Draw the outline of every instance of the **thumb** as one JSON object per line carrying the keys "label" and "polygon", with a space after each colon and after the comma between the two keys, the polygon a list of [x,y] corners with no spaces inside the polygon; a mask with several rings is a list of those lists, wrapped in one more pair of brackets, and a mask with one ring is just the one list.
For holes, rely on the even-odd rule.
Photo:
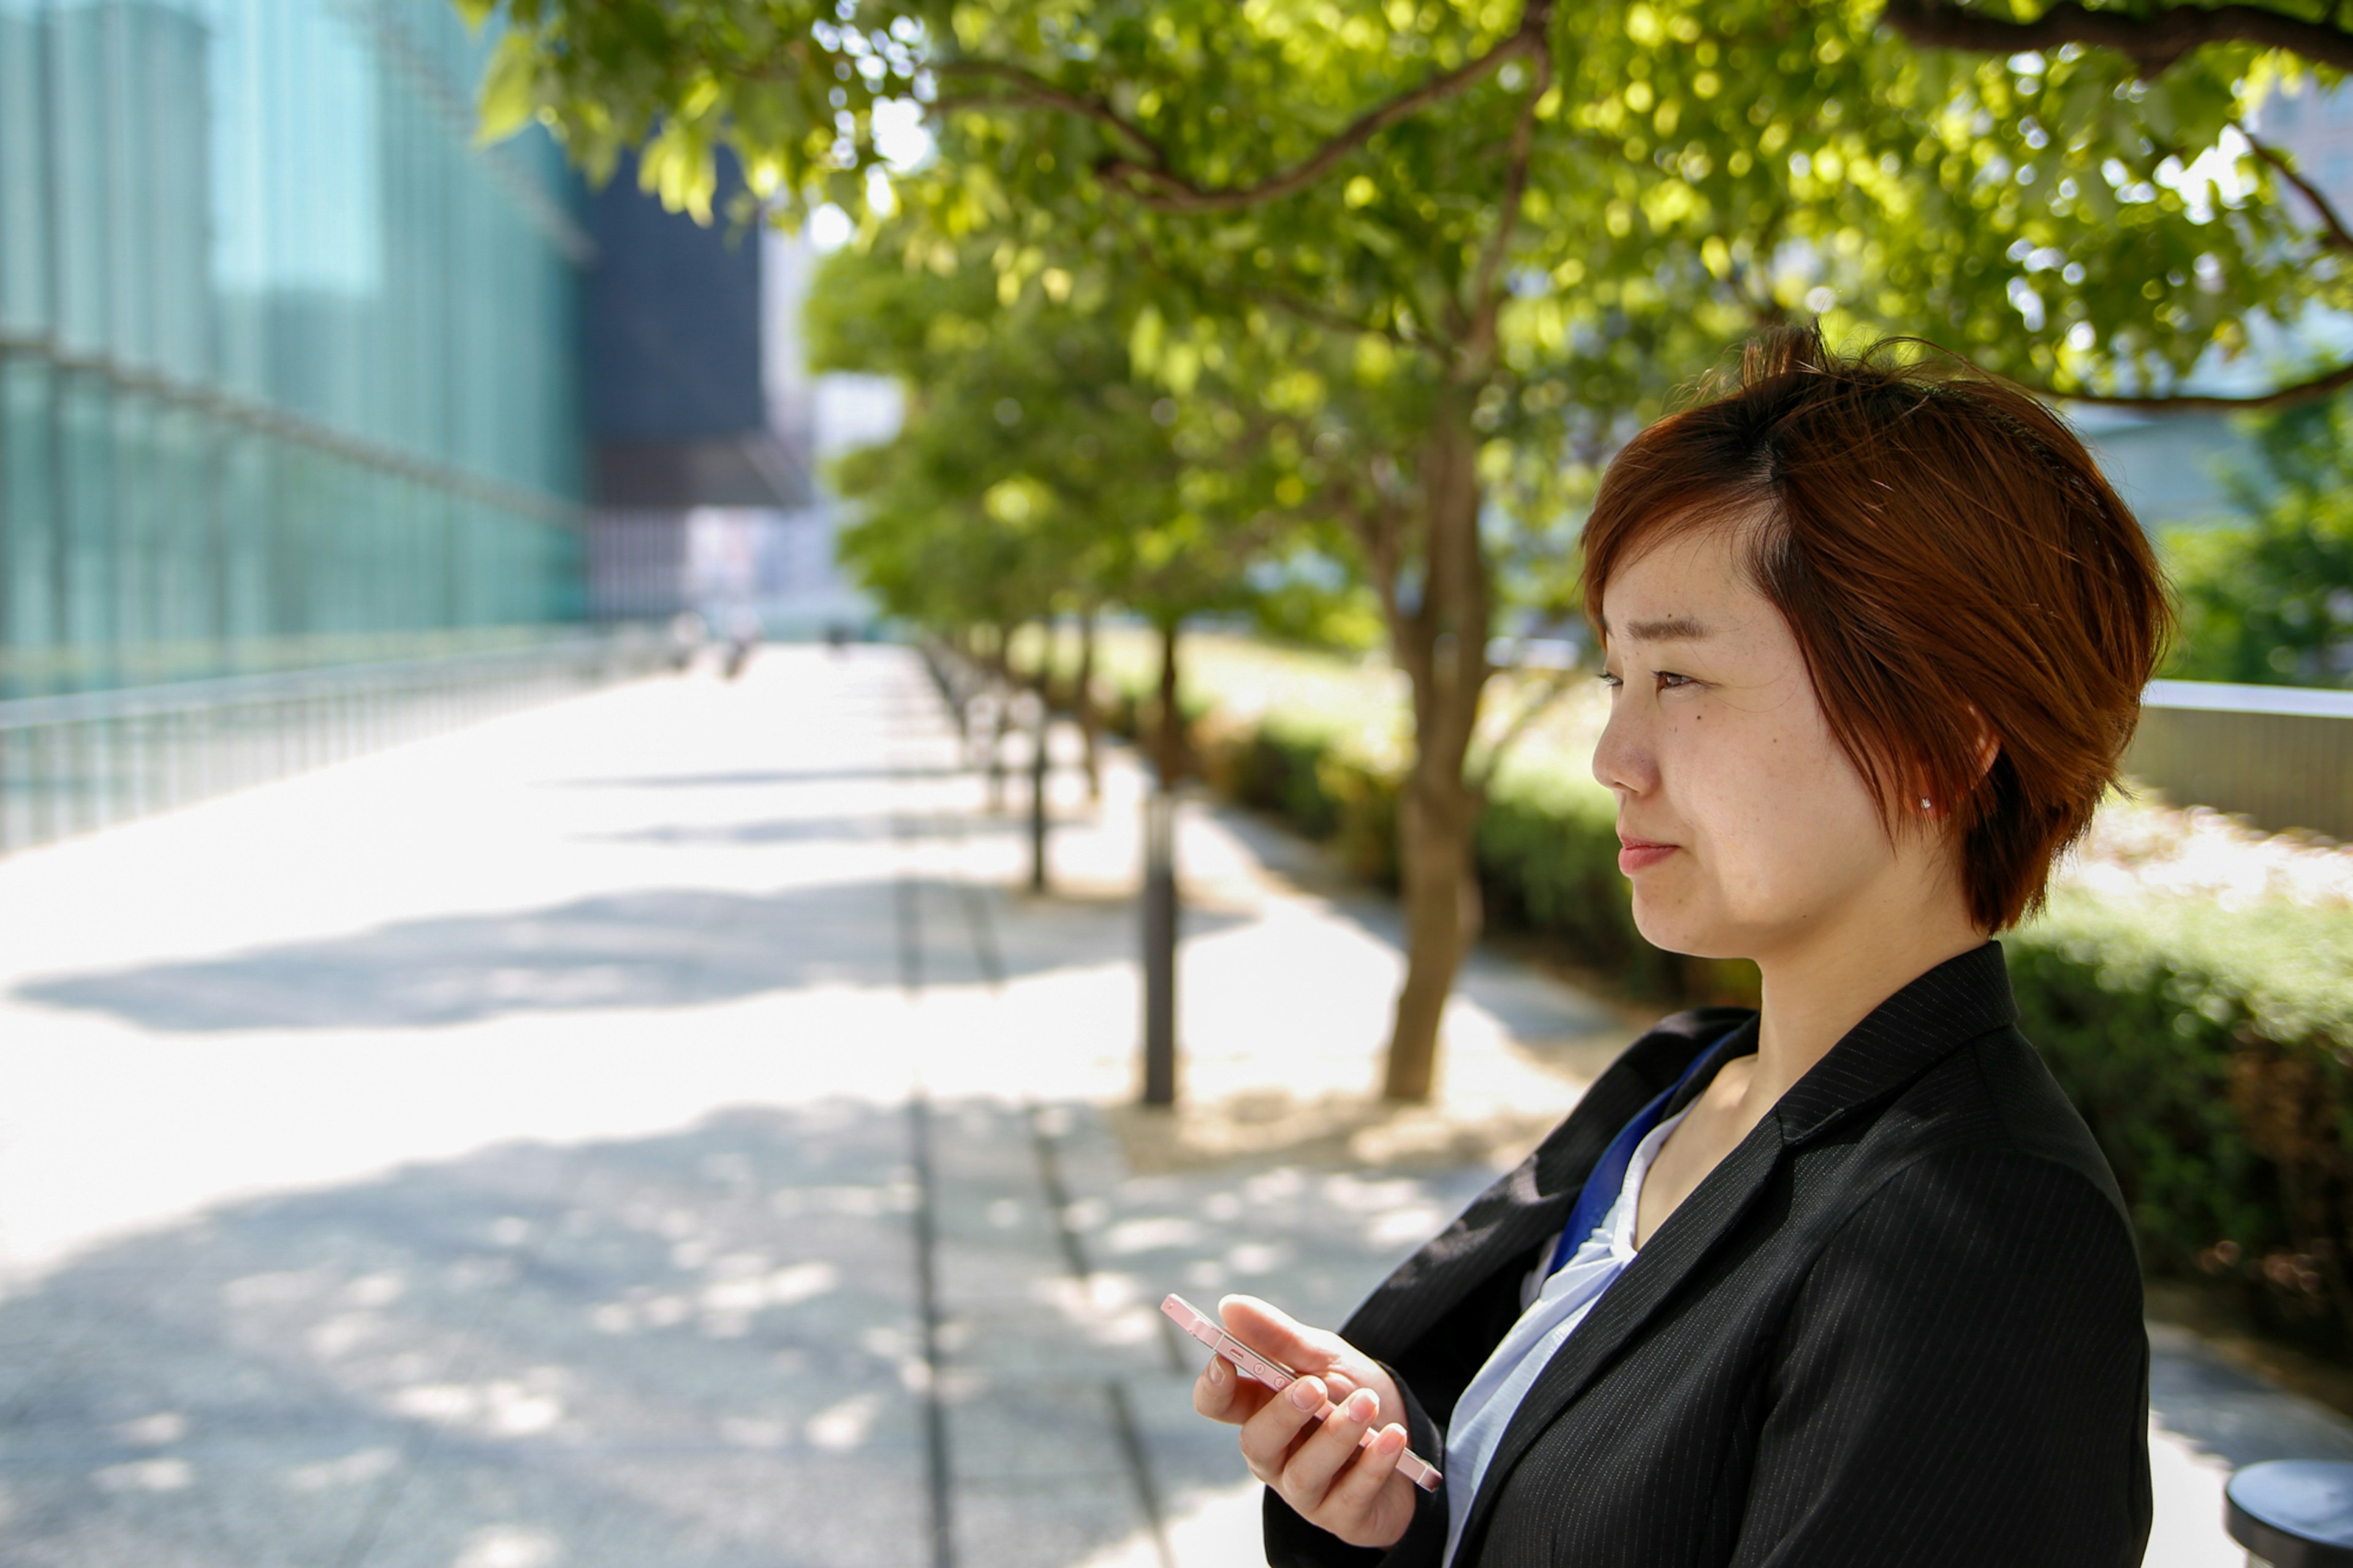
{"label": "thumb", "polygon": [[1222,1297],[1218,1307],[1226,1331],[1252,1349],[1299,1372],[1323,1374],[1336,1360],[1330,1335],[1301,1324],[1286,1313],[1256,1297],[1238,1294]]}

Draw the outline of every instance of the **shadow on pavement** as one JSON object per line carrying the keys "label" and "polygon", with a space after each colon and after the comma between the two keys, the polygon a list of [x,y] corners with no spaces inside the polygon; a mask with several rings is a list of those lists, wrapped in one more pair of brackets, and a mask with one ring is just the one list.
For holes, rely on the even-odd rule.
{"label": "shadow on pavement", "polygon": [[[912,1117],[904,1108],[839,1103],[729,1111],[678,1134],[564,1148],[519,1143],[335,1189],[248,1202],[92,1252],[0,1299],[0,1562],[37,1565],[566,1568],[917,1568],[931,1559]],[[1164,1509],[1248,1483],[1228,1433],[1190,1414],[1191,1346],[1171,1344],[1153,1307],[1163,1289],[1261,1289],[1311,1321],[1331,1322],[1485,1178],[1374,1181],[1293,1168],[1180,1180],[1127,1177],[1092,1110],[967,1101],[930,1112],[941,1392],[960,1564],[1066,1568],[1150,1540],[1133,1459],[1144,1457]],[[1039,1177],[1040,1143],[1051,1146],[1072,1203],[1058,1220]]]}
{"label": "shadow on pavement", "polygon": [[[974,775],[975,770],[961,766],[854,766],[802,770],[757,770],[695,774],[663,774],[551,781],[551,786],[571,789],[645,789],[781,786],[846,783],[884,783]],[[922,717],[933,717],[927,710]]]}
{"label": "shadow on pavement", "polygon": [[2353,1460],[2353,1422],[2312,1402],[2285,1395],[2275,1385],[2233,1365],[2189,1332],[2170,1325],[2152,1324],[2151,1404],[2161,1424],[2169,1431],[2235,1467],[2264,1460],[2287,1458]]}
{"label": "shadow on pavement", "polygon": [[[900,836],[890,821],[869,815],[809,817],[793,817],[725,824],[651,827],[618,833],[581,836],[592,842],[663,845],[718,845],[759,846],[808,843],[888,843]],[[1008,818],[981,818],[957,824],[961,837],[970,839],[1004,838],[1028,827]]]}
{"label": "shadow on pavement", "polygon": [[[449,1026],[509,1014],[557,1009],[680,1007],[824,984],[887,987],[900,983],[893,882],[802,887],[759,896],[686,888],[602,896],[540,910],[404,921],[353,935],[206,959],[47,978],[19,985],[17,996],[55,1006],[104,1012],[160,1032]],[[1125,954],[1130,939],[1122,926],[1105,926],[1102,952],[1070,945],[1025,944],[1004,956],[1011,974],[1039,973]],[[965,896],[965,883],[916,882],[919,898]],[[1188,922],[1188,931],[1216,930],[1219,917],[1204,914]]]}
{"label": "shadow on pavement", "polygon": [[522,1145],[336,1191],[250,1203],[97,1252],[0,1305],[0,1562],[88,1565],[437,1564],[891,1565],[924,1563],[920,1425],[904,1384],[916,1309],[902,1114],[822,1110],[730,1114],[683,1135],[569,1151]]}

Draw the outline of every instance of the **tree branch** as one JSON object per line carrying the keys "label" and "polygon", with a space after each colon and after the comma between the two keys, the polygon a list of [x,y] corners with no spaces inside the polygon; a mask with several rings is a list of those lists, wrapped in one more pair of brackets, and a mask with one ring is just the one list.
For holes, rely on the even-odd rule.
{"label": "tree branch", "polygon": [[1888,0],[1881,19],[1915,46],[1997,54],[2045,49],[2070,43],[2109,48],[2128,56],[2144,77],[2155,77],[2200,46],[2220,42],[2246,42],[2289,51],[2315,62],[2353,70],[2353,32],[2328,22],[2308,20],[2250,4],[2160,5],[2146,17],[2112,10],[2093,10],[2070,0],[2052,5],[2031,22],[2016,22],[1982,14],[1951,0]]}
{"label": "tree branch", "polygon": [[2191,412],[2235,412],[2294,406],[2316,401],[2353,385],[2353,363],[2326,373],[2261,394],[2239,395],[2105,395],[2038,387],[2031,388],[2042,396],[2084,405],[2157,414]]}
{"label": "tree branch", "polygon": [[1001,106],[1046,108],[1076,115],[1103,124],[1150,160],[1155,167],[1166,164],[1166,152],[1149,134],[1101,98],[1072,92],[1022,67],[1011,63],[984,59],[952,59],[934,63],[929,68],[939,77],[960,76],[993,78],[1014,84],[1012,93],[943,96],[934,99],[933,107],[943,109]]}
{"label": "tree branch", "polygon": [[1505,190],[1494,226],[1475,269],[1471,301],[1471,331],[1462,348],[1465,361],[1482,363],[1494,346],[1500,305],[1495,288],[1508,253],[1510,240],[1521,215],[1529,177],[1536,108],[1553,80],[1549,50],[1540,47],[1520,113],[1515,118],[1509,151]]}
{"label": "tree branch", "polygon": [[[1393,321],[1386,326],[1355,318],[1280,289],[1231,281],[1220,285],[1240,295],[1288,313],[1311,325],[1340,334],[1378,336],[1414,351],[1428,351],[1431,345],[1425,340],[1399,330]],[[1148,237],[1114,209],[1111,220],[1119,226],[1148,268],[1168,278],[1205,285],[1217,283],[1213,279],[1186,278],[1160,258]]]}
{"label": "tree branch", "polygon": [[1549,710],[1568,689],[1577,669],[1555,670],[1486,750],[1481,764],[1471,773],[1472,787],[1482,795],[1486,794],[1509,750],[1516,743],[1543,714]]}
{"label": "tree branch", "polygon": [[1423,351],[1431,347],[1427,341],[1398,329],[1395,324],[1377,325],[1318,305],[1281,289],[1238,282],[1231,286],[1243,296],[1287,312],[1306,322],[1334,332],[1378,336],[1409,349]]}
{"label": "tree branch", "polygon": [[2353,251],[2353,237],[2327,196],[2301,174],[2279,152],[2247,132],[2243,126],[2237,126],[2257,157],[2293,186],[2315,210],[2323,226],[2323,244],[2333,249]]}
{"label": "tree branch", "polygon": [[1523,56],[1549,58],[1546,37],[1554,0],[1527,0],[1519,27],[1485,53],[1365,112],[1302,163],[1253,184],[1235,186],[1204,186],[1169,169],[1163,159],[1145,165],[1113,157],[1097,165],[1100,177],[1124,185],[1134,199],[1161,211],[1193,214],[1230,211],[1280,200],[1307,188],[1382,131],[1430,105],[1468,89],[1511,60]]}
{"label": "tree branch", "polygon": [[1399,545],[1394,518],[1376,515],[1382,510],[1377,499],[1371,512],[1343,500],[1334,509],[1346,528],[1356,535],[1384,616],[1394,638],[1402,626],[1397,586]]}

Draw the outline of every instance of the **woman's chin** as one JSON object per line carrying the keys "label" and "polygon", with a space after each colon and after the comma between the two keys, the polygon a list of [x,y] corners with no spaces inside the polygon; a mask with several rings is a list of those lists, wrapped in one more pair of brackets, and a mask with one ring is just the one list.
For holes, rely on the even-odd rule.
{"label": "woman's chin", "polygon": [[1656,915],[1647,919],[1638,900],[1635,911],[1635,925],[1643,939],[1652,946],[1667,952],[1694,956],[1708,956],[1694,947],[1693,935],[1687,931],[1683,922]]}
{"label": "woman's chin", "polygon": [[1689,907],[1656,898],[1646,898],[1637,883],[1632,910],[1636,928],[1646,942],[1665,952],[1705,960],[1726,960],[1751,957],[1750,943],[1740,940],[1723,921],[1709,919]]}

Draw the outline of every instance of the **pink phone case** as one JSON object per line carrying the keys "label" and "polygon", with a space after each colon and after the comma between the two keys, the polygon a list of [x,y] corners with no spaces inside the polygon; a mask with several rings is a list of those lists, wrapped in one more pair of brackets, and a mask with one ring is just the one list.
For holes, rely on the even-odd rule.
{"label": "pink phone case", "polygon": [[[1226,1358],[1245,1374],[1272,1389],[1281,1390],[1296,1380],[1297,1373],[1254,1351],[1223,1330],[1221,1323],[1172,1292],[1162,1302],[1162,1310],[1189,1335]],[[1398,1455],[1397,1469],[1423,1490],[1437,1491],[1441,1479],[1440,1470],[1408,1449]],[[1335,1407],[1327,1400],[1315,1417],[1318,1421],[1330,1415]],[[1378,1428],[1367,1430],[1359,1440],[1359,1447],[1370,1444]]]}

